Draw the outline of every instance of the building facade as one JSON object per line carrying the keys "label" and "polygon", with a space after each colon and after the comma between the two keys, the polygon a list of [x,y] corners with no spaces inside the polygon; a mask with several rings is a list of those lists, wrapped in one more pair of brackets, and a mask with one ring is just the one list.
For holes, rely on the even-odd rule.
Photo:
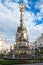
{"label": "building facade", "polygon": [[35,42],[37,49],[39,47],[43,47],[43,32],[40,36]]}
{"label": "building facade", "polygon": [[2,34],[0,34],[0,53],[6,53],[10,52],[11,47],[13,50],[14,48],[14,43],[12,42],[8,42],[3,40],[2,38]]}

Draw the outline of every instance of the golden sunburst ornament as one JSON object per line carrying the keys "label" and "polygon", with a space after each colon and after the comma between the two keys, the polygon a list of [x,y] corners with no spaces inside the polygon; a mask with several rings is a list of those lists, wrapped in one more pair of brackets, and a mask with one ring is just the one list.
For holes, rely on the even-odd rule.
{"label": "golden sunburst ornament", "polygon": [[25,6],[26,5],[22,4],[20,6],[20,11],[24,12],[22,11],[24,11]]}

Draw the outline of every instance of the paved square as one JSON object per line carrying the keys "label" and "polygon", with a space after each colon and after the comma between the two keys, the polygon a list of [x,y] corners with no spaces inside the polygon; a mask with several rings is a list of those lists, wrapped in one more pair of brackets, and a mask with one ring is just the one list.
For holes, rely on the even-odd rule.
{"label": "paved square", "polygon": [[17,64],[20,65],[43,65],[43,63],[33,63],[31,64]]}

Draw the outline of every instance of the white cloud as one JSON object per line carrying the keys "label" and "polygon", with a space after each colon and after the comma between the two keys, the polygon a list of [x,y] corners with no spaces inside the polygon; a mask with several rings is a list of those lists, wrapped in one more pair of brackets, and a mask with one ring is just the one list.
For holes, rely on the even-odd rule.
{"label": "white cloud", "polygon": [[[16,29],[19,21],[19,5],[17,3],[10,3],[6,5],[9,7],[10,4],[13,7],[14,10],[12,11],[10,9],[7,9],[7,7],[4,6],[3,5],[2,3],[0,3],[0,10],[1,12],[0,12],[0,32],[3,32],[3,34],[10,36],[11,35],[15,34]],[[12,4],[13,4],[13,5]],[[15,7],[16,6],[16,7]],[[16,10],[16,11],[15,11]]]}
{"label": "white cloud", "polygon": [[28,11],[26,12],[25,13],[25,23],[27,27],[28,35],[30,41],[34,41],[39,37],[42,32],[43,34],[43,24],[42,24],[35,26],[36,23],[34,22],[36,15],[35,17],[34,13],[29,11],[28,13]]}
{"label": "white cloud", "polygon": [[[0,32],[2,32],[3,33],[3,37],[6,37],[7,40],[9,39],[9,40],[12,40],[15,41],[15,34],[16,34],[17,28],[19,24],[19,20],[20,20],[19,4],[14,2],[9,2],[9,0],[8,0],[4,2],[4,5],[0,2]],[[43,24],[35,26],[35,23],[33,22],[35,18],[35,16],[34,13],[30,11],[28,12],[28,11],[23,12],[26,14],[24,14],[24,22],[25,22],[27,29],[28,32],[28,36],[30,41],[35,41],[38,37],[43,32]],[[36,17],[36,20],[37,18],[42,17],[42,14],[39,14],[39,12]],[[40,15],[41,15],[41,16]]]}
{"label": "white cloud", "polygon": [[41,20],[42,17],[43,19],[43,0],[41,0],[37,2],[35,8],[37,8],[41,11],[38,13],[37,14],[36,19]]}
{"label": "white cloud", "polygon": [[23,1],[25,2],[23,3],[28,4],[28,1],[26,0]]}

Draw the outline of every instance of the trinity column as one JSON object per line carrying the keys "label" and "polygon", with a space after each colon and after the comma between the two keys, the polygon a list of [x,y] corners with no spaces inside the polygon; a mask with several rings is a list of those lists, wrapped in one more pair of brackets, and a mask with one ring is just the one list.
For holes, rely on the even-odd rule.
{"label": "trinity column", "polygon": [[16,46],[18,49],[23,48],[28,48],[29,45],[28,42],[29,44],[28,39],[27,30],[24,24],[24,19],[23,21],[24,17],[24,11],[25,7],[24,4],[21,4],[20,7],[20,24],[17,29],[16,38]]}

